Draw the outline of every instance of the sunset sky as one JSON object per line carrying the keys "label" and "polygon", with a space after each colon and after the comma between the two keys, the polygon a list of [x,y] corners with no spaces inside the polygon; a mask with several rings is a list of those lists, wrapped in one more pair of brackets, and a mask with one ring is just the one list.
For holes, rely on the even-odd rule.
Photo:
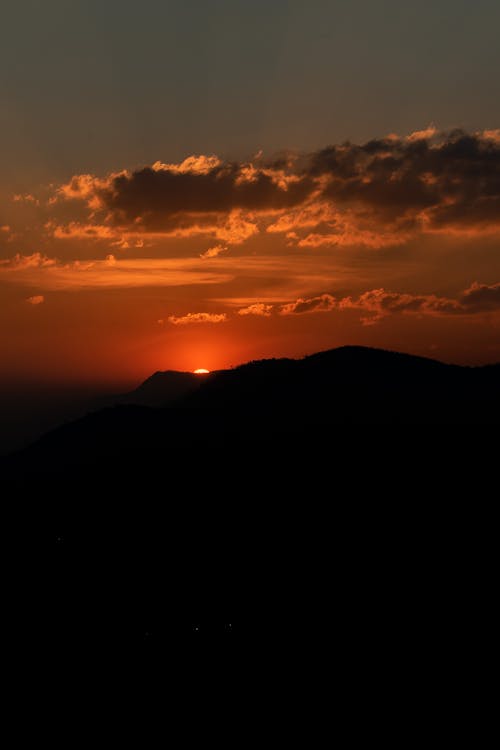
{"label": "sunset sky", "polygon": [[298,356],[349,343],[383,347],[461,363],[500,362],[500,3],[496,0],[379,0],[7,0],[3,3],[0,54],[0,130],[3,146],[0,179],[0,380],[132,385],[157,370],[216,369],[263,357]]}

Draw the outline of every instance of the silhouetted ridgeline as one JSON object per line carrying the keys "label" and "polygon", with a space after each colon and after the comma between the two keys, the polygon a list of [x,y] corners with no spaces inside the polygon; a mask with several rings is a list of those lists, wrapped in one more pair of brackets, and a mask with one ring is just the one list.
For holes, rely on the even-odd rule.
{"label": "silhouetted ridgeline", "polygon": [[256,453],[266,444],[307,452],[316,441],[315,450],[321,452],[333,447],[346,434],[359,437],[358,449],[362,449],[368,436],[375,432],[389,436],[397,429],[402,441],[408,441],[418,433],[431,439],[430,430],[461,430],[464,441],[481,430],[500,426],[500,365],[472,368],[445,364],[425,358],[359,347],[343,347],[297,360],[281,359],[258,361],[202,377],[187,373],[156,373],[132,393],[113,399],[116,403],[54,430],[32,445],[3,462],[5,475],[24,480],[33,475],[58,477],[66,471],[80,470],[83,478],[94,471],[104,478],[109,475],[114,483],[121,479],[115,474],[121,460],[121,471],[142,475],[144,461],[150,477],[169,465],[169,472],[177,470],[186,462],[207,460],[233,454],[237,462],[240,446]]}
{"label": "silhouetted ridgeline", "polygon": [[[167,648],[171,634],[203,630],[227,634],[228,623],[237,628],[279,628],[282,621],[325,628],[333,611],[344,638],[367,640],[364,623],[370,621],[375,654],[416,637],[412,629],[428,613],[445,633],[456,622],[460,595],[473,596],[462,571],[478,565],[474,596],[487,587],[491,545],[486,539],[493,488],[497,487],[500,415],[500,366],[465,368],[402,354],[345,346],[298,360],[266,360],[199,378],[187,373],[158,373],[122,401],[59,428],[1,463],[5,519],[16,561],[15,576],[23,577],[18,609],[28,641],[36,636],[54,648],[112,648],[112,644],[155,652]],[[473,563],[458,560],[464,550],[473,551]],[[40,611],[49,613],[33,635],[33,622],[40,622]],[[428,645],[424,638],[417,650],[422,658]],[[446,594],[454,617],[443,611]],[[394,618],[399,618],[397,632],[391,629]]]}

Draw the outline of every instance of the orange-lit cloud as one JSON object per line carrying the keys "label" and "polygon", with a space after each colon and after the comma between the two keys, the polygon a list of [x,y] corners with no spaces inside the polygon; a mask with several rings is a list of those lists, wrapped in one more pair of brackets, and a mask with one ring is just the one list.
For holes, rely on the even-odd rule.
{"label": "orange-lit cloud", "polygon": [[451,299],[438,297],[434,295],[417,295],[389,292],[381,288],[368,291],[356,298],[348,297],[339,301],[338,308],[343,309],[351,308],[370,313],[368,317],[361,317],[362,322],[366,325],[372,325],[388,315],[396,313],[425,314],[437,315],[442,314],[455,314],[462,311],[459,301]]}
{"label": "orange-lit cloud", "polygon": [[27,298],[25,301],[31,305],[36,306],[41,304],[45,302],[45,297],[42,295],[35,295]]}
{"label": "orange-lit cloud", "polygon": [[289,245],[305,248],[364,246],[375,249],[403,243],[416,236],[429,233],[500,234],[500,138],[498,130],[469,133],[459,130],[440,134],[433,125],[404,137],[390,136],[360,144],[347,143],[329,146],[312,154],[266,161],[260,156],[250,162],[228,162],[216,156],[192,155],[178,163],[157,163],[134,171],[125,170],[100,177],[87,174],[77,175],[57,189],[53,198],[60,213],[64,203],[68,212],[76,201],[87,210],[87,217],[48,221],[47,230],[57,239],[102,240],[126,248],[147,237],[191,238],[196,236],[213,238],[226,246],[241,244],[261,231],[285,235]]}
{"label": "orange-lit cloud", "polygon": [[217,169],[221,166],[222,162],[216,155],[207,156],[205,155],[194,155],[186,158],[182,163],[171,163],[167,164],[157,161],[152,165],[152,169],[157,172],[169,172],[175,174],[191,174],[206,175]]}
{"label": "orange-lit cloud", "polygon": [[288,315],[318,312],[327,312],[335,309],[338,305],[336,299],[331,295],[326,293],[316,297],[305,299],[299,299],[292,303],[289,303],[282,306],[280,312],[281,315]]}
{"label": "orange-lit cloud", "polygon": [[44,269],[56,266],[57,260],[44,255],[39,252],[36,252],[30,255],[26,255],[16,254],[13,258],[0,261],[0,272],[4,272],[14,271],[18,272],[23,270],[36,268],[37,269],[44,268]]}
{"label": "orange-lit cloud", "polygon": [[406,139],[409,143],[416,142],[422,140],[431,140],[438,132],[437,128],[433,125],[429,125],[429,127],[422,130],[415,131],[407,136]]}
{"label": "orange-lit cloud", "polygon": [[273,307],[273,305],[261,303],[255,303],[244,308],[238,309],[238,314],[241,316],[252,315],[256,316],[269,317],[271,314]]}
{"label": "orange-lit cloud", "polygon": [[14,239],[14,234],[10,225],[4,224],[6,225],[0,225],[0,245],[11,243]]}
{"label": "orange-lit cloud", "polygon": [[493,141],[494,143],[499,144],[500,144],[500,129],[496,129],[492,130],[484,130],[481,135],[482,135],[484,139]]}
{"label": "orange-lit cloud", "polygon": [[199,259],[154,259],[150,258],[118,259],[113,255],[108,255],[105,260],[75,261],[65,263],[53,258],[49,258],[39,253],[35,253],[30,256],[17,255],[12,259],[0,261],[0,280],[26,286],[34,286],[46,290],[62,290],[67,291],[83,289],[147,287],[155,286],[168,287],[213,284],[218,284],[230,281],[234,276],[224,268],[213,266]]}
{"label": "orange-lit cloud", "polygon": [[251,165],[227,162],[223,163],[218,157],[192,156],[177,164],[164,164],[160,162],[133,172],[125,171],[114,173],[102,178],[87,174],[74,176],[70,182],[59,187],[56,194],[59,200],[82,200],[94,212],[104,211],[109,224],[123,228],[139,228],[152,232],[170,231],[173,222],[181,216],[226,214],[236,210],[257,211],[288,207],[302,202],[312,187],[312,180],[306,175],[286,175],[282,168],[262,167],[255,168]]}
{"label": "orange-lit cloud", "polygon": [[409,232],[414,234],[443,228],[462,229],[473,227],[478,231],[500,230],[500,144],[489,135],[482,133],[469,134],[459,130],[438,135],[433,127],[402,139],[395,137],[371,141],[360,146],[352,144],[328,147],[311,156],[309,175],[325,179],[321,195],[345,213],[345,221],[356,229],[361,223],[364,230],[379,232]]}
{"label": "orange-lit cloud", "polygon": [[168,321],[175,325],[180,325],[201,324],[210,323],[214,324],[219,323],[226,322],[227,318],[227,314],[215,314],[203,312],[198,313],[189,313],[183,316],[169,316]]}
{"label": "orange-lit cloud", "polygon": [[357,296],[348,296],[339,299],[327,293],[308,299],[299,299],[295,302],[282,305],[280,315],[290,315],[351,309],[370,314],[362,318],[362,322],[368,326],[391,314],[448,315],[466,315],[496,311],[500,311],[500,283],[488,285],[475,282],[455,299],[432,295],[419,295],[387,291],[383,288],[369,290]]}
{"label": "orange-lit cloud", "polygon": [[28,194],[15,194],[11,197],[14,203],[30,203],[39,206],[40,204],[40,199],[31,194],[27,193]]}
{"label": "orange-lit cloud", "polygon": [[[172,217],[159,229],[147,228],[139,221],[132,227],[122,228],[109,224],[86,222],[70,222],[62,225],[50,220],[45,225],[45,229],[50,236],[59,240],[106,241],[115,246],[125,249],[132,247],[143,248],[145,239],[190,239],[196,237],[210,237],[228,244],[239,245],[260,231],[253,214],[236,209],[226,214],[202,214],[186,216],[180,214]],[[216,257],[212,254],[204,257]]]}
{"label": "orange-lit cloud", "polygon": [[219,256],[223,252],[227,251],[227,247],[221,245],[217,245],[207,249],[206,251],[200,254],[200,258],[214,258]]}

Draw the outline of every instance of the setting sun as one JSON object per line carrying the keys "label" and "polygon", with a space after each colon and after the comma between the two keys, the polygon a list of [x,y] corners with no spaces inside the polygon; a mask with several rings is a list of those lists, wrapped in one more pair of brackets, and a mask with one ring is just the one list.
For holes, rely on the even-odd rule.
{"label": "setting sun", "polygon": [[194,374],[201,375],[208,374],[211,372],[208,370],[203,368],[199,368],[199,369],[194,370]]}

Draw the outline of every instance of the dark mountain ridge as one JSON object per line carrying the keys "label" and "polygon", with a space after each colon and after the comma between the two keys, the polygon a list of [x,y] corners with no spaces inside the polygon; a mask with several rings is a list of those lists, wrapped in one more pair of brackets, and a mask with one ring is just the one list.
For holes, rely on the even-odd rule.
{"label": "dark mountain ridge", "polygon": [[[487,516],[497,478],[500,413],[500,366],[465,368],[403,354],[347,346],[298,360],[268,360],[250,363],[193,381],[189,373],[159,373],[126,398],[169,404],[163,408],[125,403],[99,410],[48,433],[36,443],[3,461],[1,468],[5,546],[15,587],[8,609],[18,619],[16,637],[39,653],[80,655],[145,653],[155,657],[171,653],[173,636],[204,630],[226,634],[231,622],[236,630],[279,632],[283,625],[297,633],[331,632],[334,622],[338,638],[357,654],[368,634],[377,641],[375,652],[387,654],[392,648],[398,661],[406,643],[421,643],[424,656],[433,645],[424,621],[439,622],[447,636],[456,628],[471,555],[450,588],[450,566],[462,549],[474,551],[474,592],[491,587],[483,571],[493,569],[480,525]],[[169,403],[174,388],[182,391]]]}
{"label": "dark mountain ridge", "polygon": [[463,367],[405,354],[360,347],[342,347],[308,356],[300,360],[273,359],[250,362],[230,370],[221,370],[202,377],[189,373],[157,372],[131,393],[116,397],[112,405],[55,429],[27,448],[4,462],[6,473],[13,466],[25,476],[32,471],[47,473],[80,467],[88,471],[93,466],[105,472],[105,462],[111,457],[139,467],[167,454],[178,468],[186,459],[186,448],[190,455],[204,458],[222,446],[229,452],[236,451],[236,445],[254,446],[269,443],[287,444],[304,435],[327,436],[330,441],[339,429],[356,431],[365,424],[385,430],[410,428],[424,430],[431,427],[500,426],[500,366]]}
{"label": "dark mountain ridge", "polygon": [[106,398],[110,405],[117,403],[127,403],[146,406],[166,406],[180,399],[201,386],[206,376],[189,372],[175,371],[157,371],[131,392],[117,396]]}

